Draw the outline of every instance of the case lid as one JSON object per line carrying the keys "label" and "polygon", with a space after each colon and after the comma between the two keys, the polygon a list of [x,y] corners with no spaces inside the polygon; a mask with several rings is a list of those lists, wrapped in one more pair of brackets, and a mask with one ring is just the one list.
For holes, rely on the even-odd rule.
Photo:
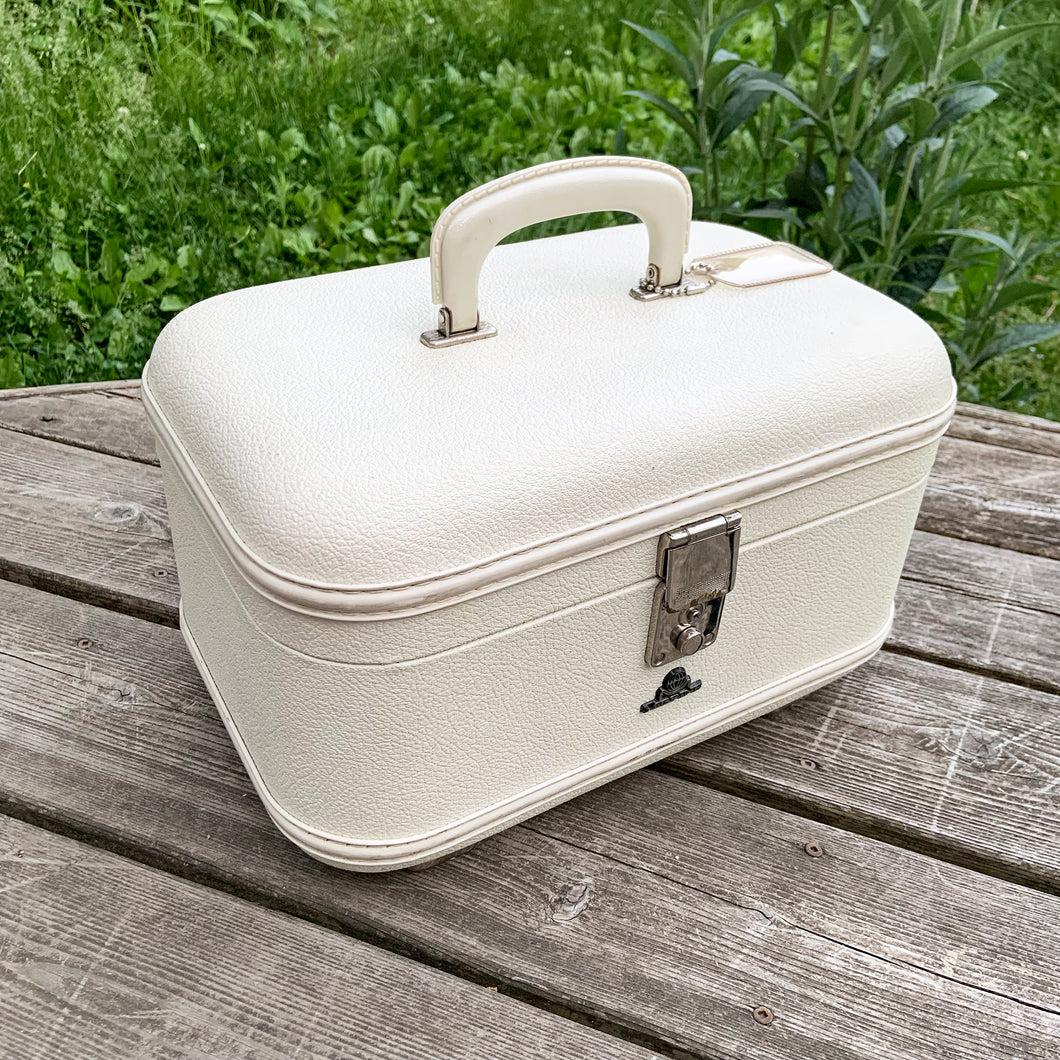
{"label": "case lid", "polygon": [[[181,313],[162,331],[144,375],[145,402],[164,448],[243,572],[260,590],[297,609],[370,618],[436,608],[659,533],[720,506],[741,503],[941,433],[952,407],[954,389],[944,348],[930,327],[904,307],[836,272],[747,287],[730,286],[713,256],[763,241],[734,227],[690,222],[691,198],[685,177],[669,167],[636,159],[582,159],[532,168],[475,190],[445,210],[432,235],[431,258],[245,289],[211,298]],[[490,248],[509,232],[533,221],[591,209],[626,209],[647,223]],[[431,288],[443,307],[439,330],[422,335]],[[690,255],[707,259],[683,274],[681,257],[690,231]],[[667,297],[691,282],[710,288],[695,296]],[[479,270],[483,303],[496,330],[477,319]],[[629,297],[646,259],[649,275]]]}

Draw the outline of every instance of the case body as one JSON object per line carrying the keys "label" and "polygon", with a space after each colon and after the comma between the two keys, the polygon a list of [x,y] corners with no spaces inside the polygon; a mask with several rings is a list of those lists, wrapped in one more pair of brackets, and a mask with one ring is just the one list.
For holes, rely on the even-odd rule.
{"label": "case body", "polygon": [[[700,295],[640,303],[625,295],[646,249],[643,226],[634,225],[499,247],[482,273],[483,302],[497,322],[497,337],[438,350],[420,344],[431,263],[420,260],[250,289],[213,298],[184,312],[163,331],[144,375],[144,400],[157,434],[182,591],[181,624],[190,649],[267,811],[284,834],[316,858],[344,868],[379,871],[433,860],[565,799],[804,695],[871,657],[888,634],[895,590],[936,446],[952,412],[954,391],[944,350],[930,329],[907,309],[837,273],[742,290],[718,286]],[[737,570],[714,643],[679,661],[689,676],[674,696],[656,695],[675,663],[649,667],[644,652],[657,589],[660,534],[736,509],[743,516]],[[738,229],[696,222],[689,233],[692,255],[713,255],[759,241]]]}

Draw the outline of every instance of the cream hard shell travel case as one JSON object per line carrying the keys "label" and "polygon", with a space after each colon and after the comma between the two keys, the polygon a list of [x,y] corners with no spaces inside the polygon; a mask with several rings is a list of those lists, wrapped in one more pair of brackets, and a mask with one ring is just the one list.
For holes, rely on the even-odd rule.
{"label": "cream hard shell travel case", "polygon": [[[576,159],[529,168],[471,191],[445,209],[433,231],[429,258],[255,287],[211,298],[181,313],[161,333],[143,377],[144,401],[157,434],[182,593],[181,624],[189,648],[264,805],[280,831],[314,857],[341,868],[375,871],[427,863],[571,797],[793,700],[869,659],[888,635],[896,586],[936,448],[953,410],[954,388],[942,343],[914,313],[801,251],[722,224],[691,222],[692,192],[680,171],[653,161],[620,157]],[[536,221],[597,210],[628,211],[643,222],[497,247],[503,237]]]}

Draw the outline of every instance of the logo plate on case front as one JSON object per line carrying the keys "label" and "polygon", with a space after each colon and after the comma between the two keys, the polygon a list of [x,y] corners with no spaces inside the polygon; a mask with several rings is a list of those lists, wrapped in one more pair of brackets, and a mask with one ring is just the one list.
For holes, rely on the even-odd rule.
{"label": "logo plate on case front", "polygon": [[702,685],[701,680],[692,681],[684,667],[679,666],[672,669],[666,674],[653,699],[644,703],[639,707],[642,713],[648,712],[700,689]]}

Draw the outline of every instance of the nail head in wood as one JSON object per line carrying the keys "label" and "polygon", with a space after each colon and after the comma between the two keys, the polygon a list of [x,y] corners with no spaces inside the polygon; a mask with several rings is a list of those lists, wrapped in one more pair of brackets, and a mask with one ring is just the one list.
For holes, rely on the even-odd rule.
{"label": "nail head in wood", "polygon": [[753,1010],[752,1015],[755,1022],[761,1025],[766,1026],[770,1025],[774,1020],[774,1013],[768,1007],[762,1006],[758,1006]]}
{"label": "nail head in wood", "polygon": [[824,855],[823,847],[817,841],[810,841],[805,844],[804,849],[807,854],[811,857],[818,858]]}

